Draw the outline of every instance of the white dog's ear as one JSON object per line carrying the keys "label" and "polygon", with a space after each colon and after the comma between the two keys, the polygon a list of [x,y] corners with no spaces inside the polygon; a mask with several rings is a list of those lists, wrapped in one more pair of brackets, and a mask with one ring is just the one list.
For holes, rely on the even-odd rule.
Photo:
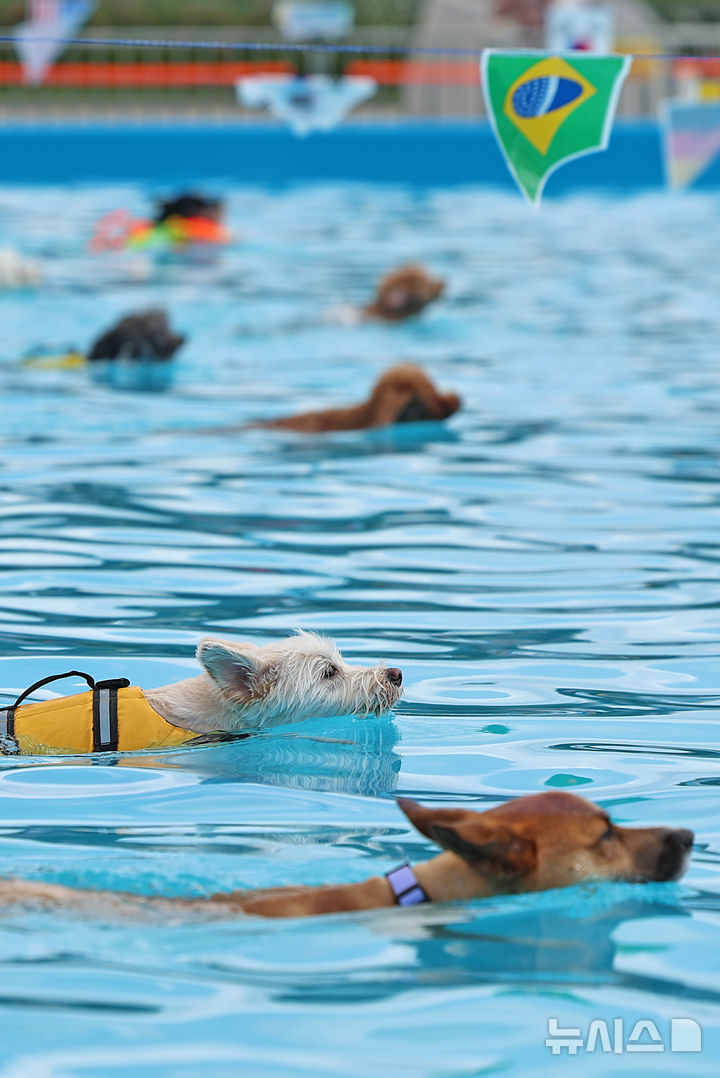
{"label": "white dog's ear", "polygon": [[231,644],[205,637],[199,644],[196,653],[197,659],[211,678],[225,694],[239,701],[248,700],[255,694],[258,686],[259,665],[252,656],[251,651],[240,651]]}

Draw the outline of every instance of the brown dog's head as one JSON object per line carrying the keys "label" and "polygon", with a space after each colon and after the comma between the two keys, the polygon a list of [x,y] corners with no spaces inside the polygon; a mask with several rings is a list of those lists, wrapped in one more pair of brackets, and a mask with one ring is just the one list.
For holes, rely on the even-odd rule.
{"label": "brown dog's head", "polygon": [[421,367],[411,364],[401,364],[384,372],[376,382],[366,408],[368,413],[365,425],[370,427],[387,425],[393,423],[443,420],[454,414],[460,407],[461,401],[456,393],[439,391]]}
{"label": "brown dog's head", "polygon": [[676,880],[685,873],[694,837],[692,831],[670,828],[625,828],[614,825],[605,810],[575,795],[557,791],[520,798],[482,813],[459,809],[426,808],[413,801],[400,799],[397,803],[420,832],[462,860],[465,873],[461,897],[467,896],[467,870],[477,878],[476,895],[545,890],[570,886],[590,879],[635,882]]}
{"label": "brown dog's head", "polygon": [[442,280],[431,277],[421,265],[408,265],[398,269],[387,275],[379,282],[373,302],[365,308],[365,314],[370,317],[388,321],[401,321],[419,313],[444,292],[445,284]]}

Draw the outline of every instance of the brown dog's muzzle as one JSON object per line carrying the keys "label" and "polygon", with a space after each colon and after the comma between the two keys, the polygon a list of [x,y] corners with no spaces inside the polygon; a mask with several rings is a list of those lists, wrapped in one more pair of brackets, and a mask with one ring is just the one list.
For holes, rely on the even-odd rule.
{"label": "brown dog's muzzle", "polygon": [[683,872],[694,841],[694,835],[692,831],[685,829],[668,829],[665,834],[657,862],[655,880],[660,881],[667,881],[679,878]]}
{"label": "brown dog's muzzle", "polygon": [[634,867],[639,881],[656,882],[664,882],[678,879],[685,870],[694,839],[694,833],[688,829],[652,828],[648,829],[629,829],[625,831],[626,845],[634,859]]}

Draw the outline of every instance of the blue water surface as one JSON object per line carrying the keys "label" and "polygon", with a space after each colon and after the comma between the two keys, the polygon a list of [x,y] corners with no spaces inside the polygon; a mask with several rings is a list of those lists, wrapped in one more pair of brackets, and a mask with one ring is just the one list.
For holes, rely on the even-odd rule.
{"label": "blue water surface", "polygon": [[[0,873],[152,894],[204,895],[217,890],[357,880],[435,852],[395,808],[395,794],[482,809],[527,792],[566,787],[602,802],[622,824],[673,824],[698,833],[691,871],[680,884],[590,886],[561,892],[306,920],[125,923],[38,911],[0,911],[0,1078],[237,1078],[524,1078],[566,1074],[716,1076],[720,1065],[720,747],[717,733],[720,527],[720,405],[717,198],[708,196],[575,197],[531,214],[516,195],[350,185],[227,189],[237,243],[212,262],[85,254],[93,221],[117,205],[145,213],[150,191],[135,188],[0,188],[0,239],[44,260],[47,282],[36,291],[0,294],[0,352],[4,403],[0,435],[0,686],[3,704],[37,678],[74,667],[152,687],[194,672],[194,646],[204,633],[268,643],[299,627],[329,632],[352,662],[386,661],[403,668],[407,694],[389,718],[306,721],[239,742],[117,758],[0,758]],[[461,391],[465,409],[448,424],[319,437],[227,428],[255,418],[360,399],[381,370],[403,359],[422,363],[441,385]],[[122,312],[162,304],[189,339],[166,390],[138,391],[94,381],[87,371],[28,370],[18,357],[39,348],[83,347]],[[380,272],[415,259],[448,279],[448,296],[422,318],[402,326],[343,324],[327,312],[366,300]],[[552,1019],[586,1031],[591,1020],[653,1021],[667,1046],[663,1053],[552,1055],[545,1042]],[[703,1052],[670,1054],[668,1032],[673,1018],[692,1018],[703,1030]]]}

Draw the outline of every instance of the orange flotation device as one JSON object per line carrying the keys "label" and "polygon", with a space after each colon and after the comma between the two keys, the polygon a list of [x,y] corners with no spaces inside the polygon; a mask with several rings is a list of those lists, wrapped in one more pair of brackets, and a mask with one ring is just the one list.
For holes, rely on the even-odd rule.
{"label": "orange flotation device", "polygon": [[97,222],[89,247],[92,254],[111,250],[142,249],[157,247],[169,247],[180,248],[194,244],[225,245],[232,241],[232,233],[223,223],[213,218],[199,216],[195,217],[171,216],[160,222],[135,218],[126,210],[116,210],[106,215]]}

